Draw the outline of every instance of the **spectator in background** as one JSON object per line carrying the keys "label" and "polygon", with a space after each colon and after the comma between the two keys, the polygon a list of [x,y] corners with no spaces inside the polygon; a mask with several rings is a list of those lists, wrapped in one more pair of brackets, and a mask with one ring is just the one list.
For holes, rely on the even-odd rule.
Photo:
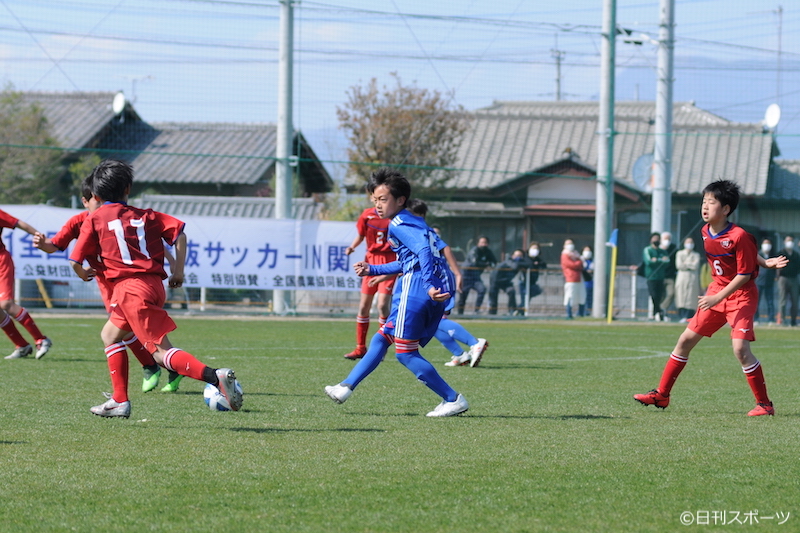
{"label": "spectator in background", "polygon": [[573,306],[578,304],[578,316],[583,316],[585,309],[585,301],[586,295],[582,275],[584,267],[584,262],[580,254],[576,253],[574,242],[570,239],[565,240],[560,260],[562,272],[565,280],[564,289],[564,303],[566,310],[567,319],[573,319]]}
{"label": "spectator in background", "polygon": [[486,293],[486,288],[481,279],[481,275],[485,269],[492,267],[497,263],[497,259],[489,247],[489,239],[482,235],[478,240],[478,244],[470,250],[462,267],[463,281],[462,291],[459,295],[457,306],[457,310],[458,314],[463,314],[466,301],[470,290],[474,289],[476,292],[475,313],[479,313]]}
{"label": "spectator in background", "polygon": [[[766,305],[767,316],[766,318],[767,322],[774,322],[775,318],[774,287],[775,285],[776,271],[772,269],[762,269],[755,281],[759,294],[759,308],[763,300]],[[758,255],[766,260],[772,257],[772,243],[770,239],[766,238],[762,240]],[[756,309],[754,320],[759,321],[759,311],[760,310]]]}
{"label": "spectator in background", "polygon": [[669,260],[666,249],[661,248],[661,235],[656,232],[651,234],[650,245],[643,250],[643,262],[645,266],[645,277],[647,281],[648,290],[653,304],[653,319],[663,321],[665,317],[661,307],[661,303],[664,298],[664,278]]}
{"label": "spectator in background", "polygon": [[501,263],[492,271],[490,279],[489,300],[489,314],[493,315],[497,314],[498,302],[498,296],[500,291],[506,292],[508,296],[508,315],[515,315],[520,310],[517,306],[514,280],[520,272],[525,271],[529,265],[523,250],[518,249],[513,252],[511,256]]}
{"label": "spectator in background", "polygon": [[790,310],[789,317],[791,326],[797,326],[798,300],[798,274],[800,274],[800,255],[795,248],[794,237],[787,235],[784,240],[784,247],[778,255],[785,257],[788,261],[788,265],[777,273],[779,293],[779,307],[777,317],[777,324],[787,323],[786,310],[787,299],[790,299]]}
{"label": "spectator in background", "polygon": [[586,302],[584,316],[588,316],[591,314],[593,293],[593,254],[590,246],[584,246],[581,256],[586,264],[582,273],[586,295],[585,300]]}
{"label": "spectator in background", "polygon": [[[542,290],[538,285],[539,276],[541,271],[547,268],[547,263],[541,258],[539,242],[531,241],[528,251],[529,267],[528,287],[526,290],[526,280],[524,276],[521,277],[519,294],[524,295],[528,291],[528,299],[540,295]],[[527,302],[525,297],[521,296],[521,306],[526,307]]]}
{"label": "spectator in background", "polygon": [[660,307],[663,312],[663,320],[668,321],[667,312],[669,308],[672,304],[675,297],[675,288],[677,271],[676,266],[676,255],[677,247],[672,241],[672,237],[671,233],[666,231],[661,233],[660,238],[660,243],[659,247],[667,252],[668,261],[666,264],[666,269],[664,273],[664,292]]}
{"label": "spectator in background", "polygon": [[683,248],[676,253],[675,258],[677,273],[675,283],[675,304],[678,309],[680,323],[685,323],[693,317],[697,308],[700,294],[700,267],[701,257],[699,253],[694,250],[694,240],[688,236],[683,243]]}

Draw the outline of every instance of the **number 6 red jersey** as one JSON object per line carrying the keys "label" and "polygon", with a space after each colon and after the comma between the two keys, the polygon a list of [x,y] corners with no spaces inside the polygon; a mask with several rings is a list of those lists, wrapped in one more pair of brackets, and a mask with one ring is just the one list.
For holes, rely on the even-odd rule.
{"label": "number 6 red jersey", "polygon": [[757,249],[755,237],[734,223],[729,223],[727,227],[717,235],[712,234],[708,223],[703,227],[702,233],[703,244],[713,280],[713,285],[718,285],[720,289],[724,287],[738,275],[751,275],[750,279],[744,286],[752,284],[758,275]]}
{"label": "number 6 red jersey", "polygon": [[168,276],[164,269],[164,240],[172,246],[182,232],[185,224],[174,217],[148,209],[141,209],[122,203],[106,203],[89,216],[82,225],[77,242],[70,256],[70,260],[80,263],[85,259],[93,255],[99,255],[104,265],[106,278],[113,282],[123,278],[147,274],[155,274],[164,279]]}

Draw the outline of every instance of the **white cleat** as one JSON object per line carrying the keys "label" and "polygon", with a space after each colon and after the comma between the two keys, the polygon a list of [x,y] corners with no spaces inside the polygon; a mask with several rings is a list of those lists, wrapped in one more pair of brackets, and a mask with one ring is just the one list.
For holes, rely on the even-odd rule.
{"label": "white cleat", "polygon": [[458,356],[453,356],[451,361],[445,363],[445,366],[453,367],[458,366],[469,364],[470,360],[471,360],[471,356],[470,352],[462,352],[462,354]]}
{"label": "white cleat", "polygon": [[469,405],[465,398],[460,394],[458,394],[457,399],[452,402],[443,401],[431,412],[427,413],[426,417],[446,417],[458,415],[465,412],[469,409]]}
{"label": "white cleat", "polygon": [[469,356],[470,354],[470,367],[477,367],[481,361],[482,357],[489,345],[487,340],[483,338],[478,338],[478,342],[470,347]]}
{"label": "white cleat", "polygon": [[9,355],[4,358],[8,360],[23,358],[31,354],[33,350],[30,344],[25,346],[18,347]]}
{"label": "white cleat", "polygon": [[243,397],[236,385],[236,379],[234,371],[228,368],[221,368],[216,370],[216,374],[219,382],[217,387],[227,400],[232,411],[239,411],[243,403]]}
{"label": "white cleat", "polygon": [[352,394],[353,390],[346,386],[347,385],[339,384],[325,387],[325,392],[331,399],[337,403],[341,404],[345,402],[350,396]]}
{"label": "white cleat", "polygon": [[36,345],[37,350],[35,356],[37,360],[45,356],[49,351],[52,346],[52,342],[49,338],[45,337],[37,342]]}
{"label": "white cleat", "polygon": [[131,411],[131,406],[130,401],[120,402],[113,401],[113,398],[109,398],[106,402],[100,405],[90,408],[90,412],[98,416],[111,418],[115,417],[124,418],[129,418]]}

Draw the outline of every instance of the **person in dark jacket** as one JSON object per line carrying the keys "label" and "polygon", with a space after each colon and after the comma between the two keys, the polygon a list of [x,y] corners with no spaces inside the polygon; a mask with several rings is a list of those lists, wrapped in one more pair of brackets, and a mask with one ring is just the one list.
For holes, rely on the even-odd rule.
{"label": "person in dark jacket", "polygon": [[[777,273],[779,293],[779,307],[777,317],[777,324],[785,324],[790,323],[792,327],[797,325],[798,303],[798,297],[800,290],[798,279],[798,274],[800,274],[800,253],[796,250],[793,236],[787,235],[784,240],[784,246],[778,255],[785,257],[788,261],[788,265]],[[790,310],[787,317],[786,310],[787,299],[790,306]]]}
{"label": "person in dark jacket", "polygon": [[500,291],[506,292],[508,296],[508,314],[514,314],[518,311],[516,299],[516,291],[514,285],[514,280],[520,272],[525,271],[531,265],[525,257],[523,250],[517,248],[509,258],[502,262],[492,271],[490,279],[489,300],[489,314],[497,315],[498,297]]}
{"label": "person in dark jacket", "polygon": [[486,293],[486,288],[481,279],[481,275],[485,269],[493,266],[498,263],[496,257],[489,247],[489,239],[482,235],[478,240],[478,244],[470,250],[465,261],[462,266],[463,283],[461,292],[458,299],[457,308],[458,315],[463,314],[466,301],[470,290],[474,289],[477,295],[475,305],[475,313],[479,313]]}

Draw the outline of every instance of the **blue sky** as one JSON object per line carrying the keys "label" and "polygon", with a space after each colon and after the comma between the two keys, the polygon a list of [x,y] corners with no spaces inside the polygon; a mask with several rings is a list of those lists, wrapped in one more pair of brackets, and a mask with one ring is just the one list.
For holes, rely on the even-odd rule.
{"label": "blue sky", "polygon": [[[556,72],[553,49],[563,55],[561,89],[564,100],[596,100],[599,92],[599,59],[602,0],[562,0],[556,3],[530,0],[439,0],[435,2],[412,0],[330,0],[301,2],[295,9],[295,127],[302,130],[323,159],[343,160],[346,141],[338,127],[336,108],[345,102],[348,88],[375,79],[389,84],[391,72],[397,72],[403,81],[451,95],[453,102],[471,110],[489,105],[496,100],[554,100]],[[228,1],[224,0],[3,0],[0,39],[0,78],[18,89],[48,91],[124,91],[142,117],[149,122],[275,122],[277,115],[277,63],[279,8],[277,0]],[[688,101],[731,120],[759,123],[768,104],[778,101],[784,110],[777,137],[784,158],[800,159],[800,7],[781,0],[775,4],[741,0],[676,0],[675,101]],[[618,100],[655,100],[656,47],[649,42],[637,47],[618,40],[616,96]],[[656,38],[658,30],[658,1],[618,1],[617,25]],[[331,162],[325,165],[338,177],[344,167]],[[779,22],[782,54],[778,54]]]}

